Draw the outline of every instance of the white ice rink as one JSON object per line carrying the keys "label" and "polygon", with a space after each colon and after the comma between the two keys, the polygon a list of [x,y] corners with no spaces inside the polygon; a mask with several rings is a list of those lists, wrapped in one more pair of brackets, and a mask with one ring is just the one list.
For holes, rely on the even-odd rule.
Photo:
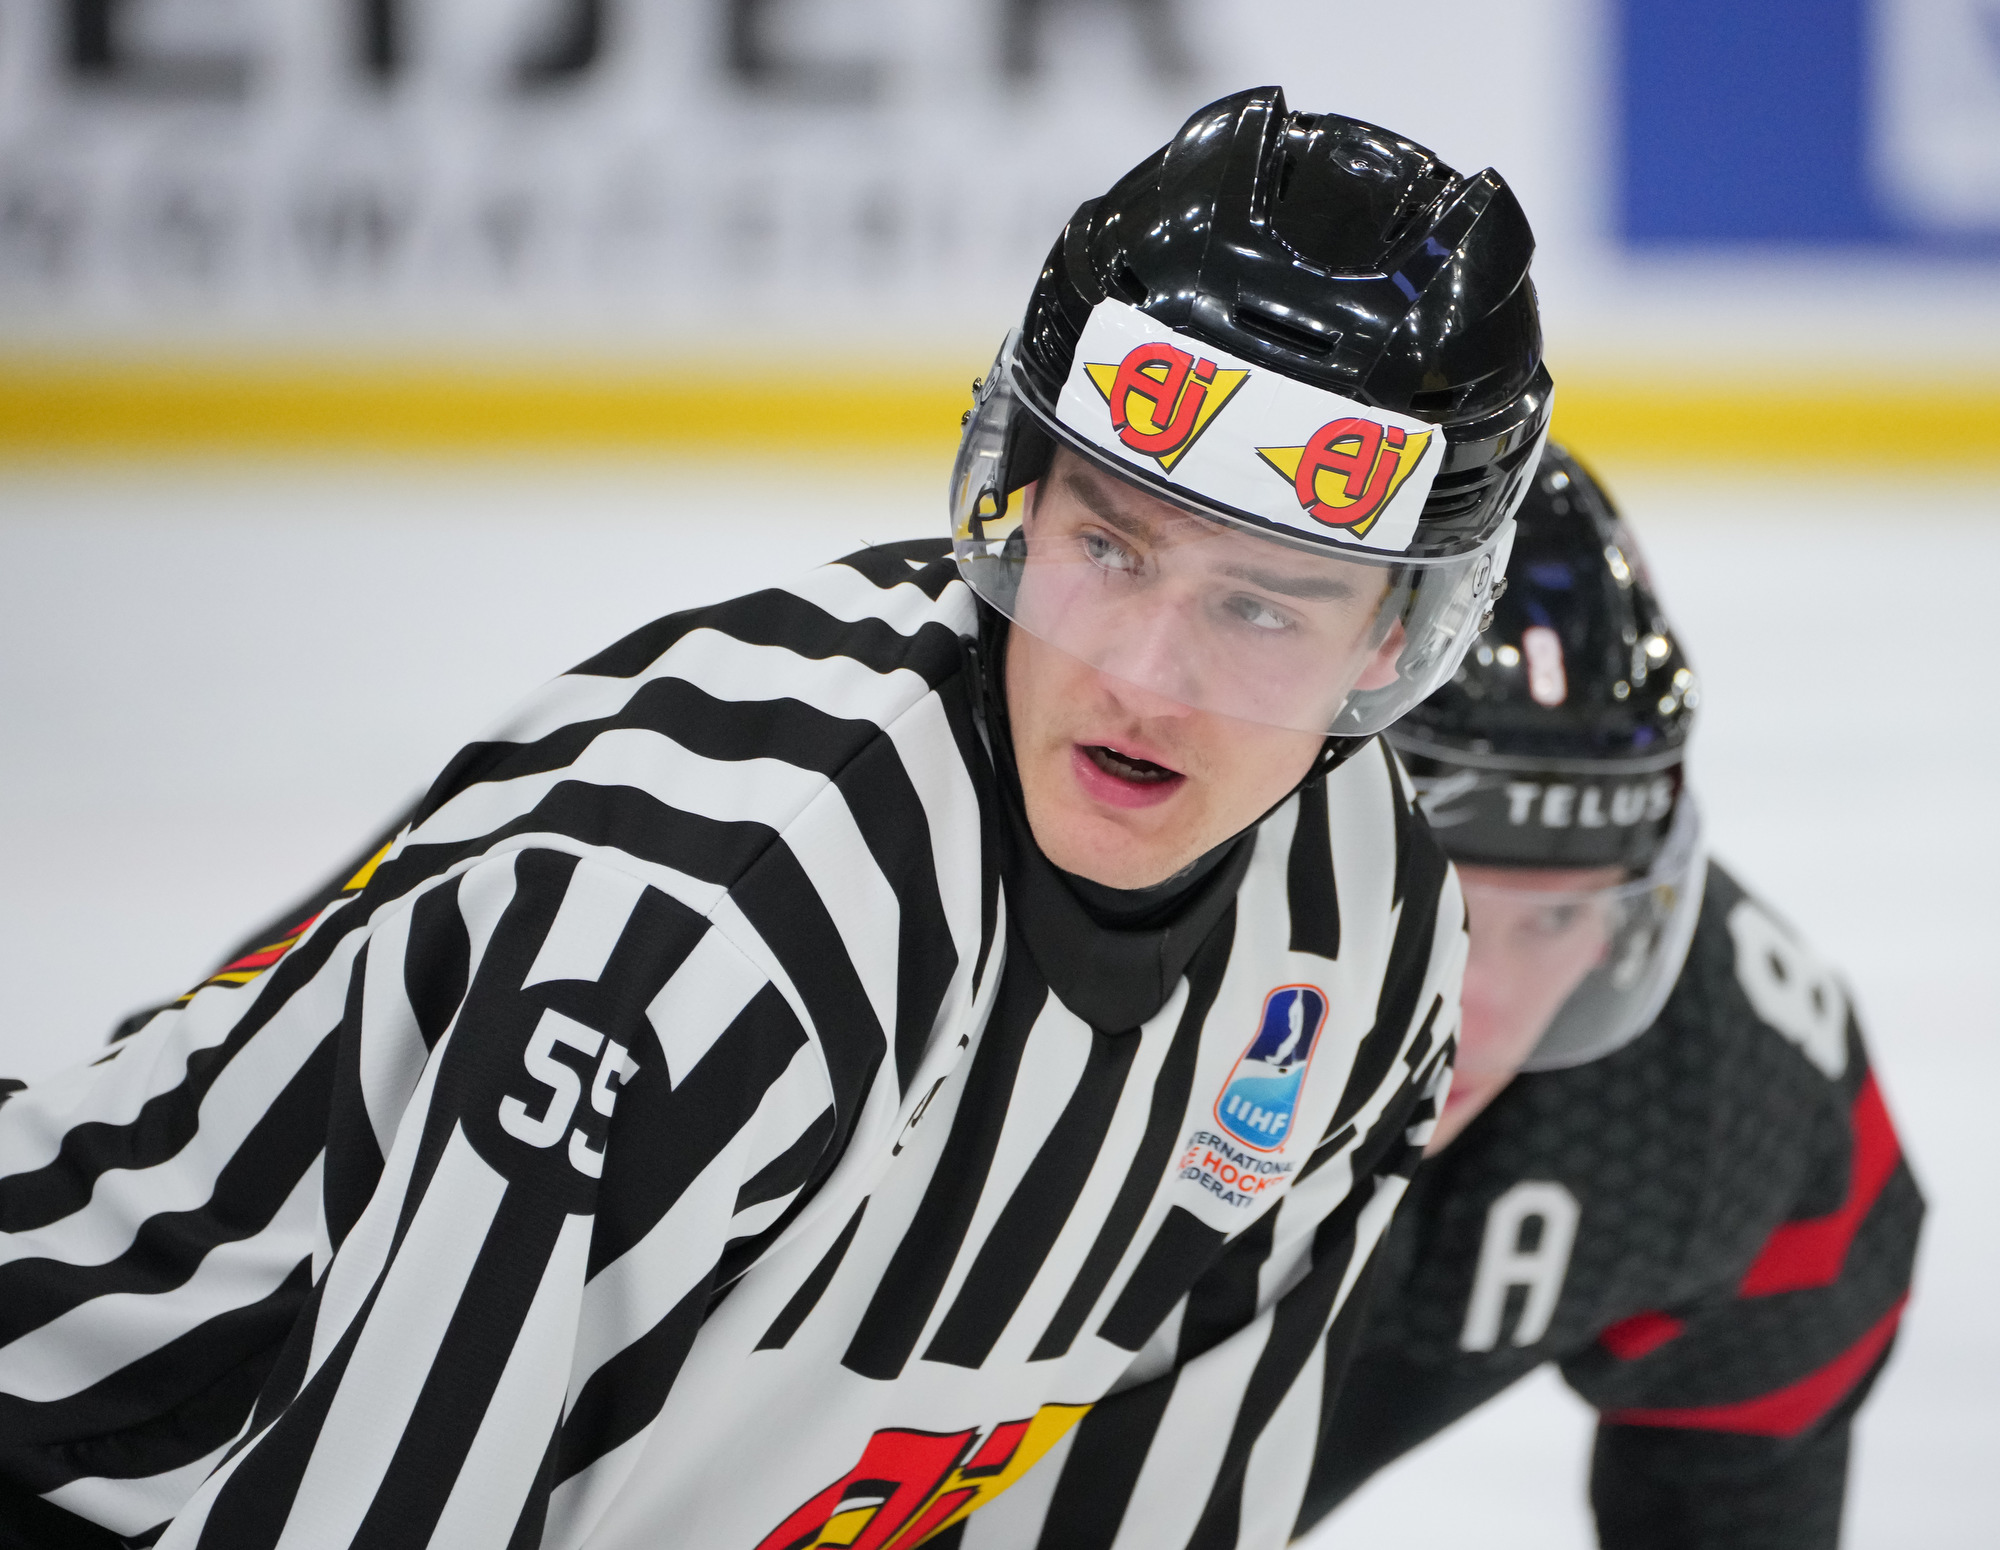
{"label": "white ice rink", "polygon": [[[526,689],[649,617],[870,540],[939,530],[943,473],[757,465],[224,466],[186,464],[0,473],[0,1074],[33,1075],[90,1053],[122,1013],[185,989],[235,936],[314,882],[419,790],[448,755]],[[2000,649],[2000,498],[1991,485],[1625,479],[1620,490],[1707,690],[1693,764],[1718,852],[1844,969],[1866,1021],[1889,1100],[1932,1206],[1920,1277],[1902,1341],[1861,1427],[1847,1544],[1951,1550],[2000,1544],[2000,1285]],[[1582,1494],[1589,1414],[1545,1373],[1382,1476],[1313,1540],[1316,1547],[1567,1550],[1593,1543]]]}

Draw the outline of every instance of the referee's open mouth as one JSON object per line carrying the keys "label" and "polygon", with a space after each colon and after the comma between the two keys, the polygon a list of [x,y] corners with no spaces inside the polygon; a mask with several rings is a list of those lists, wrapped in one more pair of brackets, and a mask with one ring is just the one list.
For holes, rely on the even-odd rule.
{"label": "referee's open mouth", "polygon": [[1120,807],[1147,807],[1169,800],[1187,781],[1183,773],[1129,749],[1103,744],[1073,744],[1072,763],[1080,783],[1092,797]]}

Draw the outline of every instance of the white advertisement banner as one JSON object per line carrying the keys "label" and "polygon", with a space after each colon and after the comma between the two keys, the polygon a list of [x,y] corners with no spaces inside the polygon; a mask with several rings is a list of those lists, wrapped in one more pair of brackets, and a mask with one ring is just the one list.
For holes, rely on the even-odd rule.
{"label": "white advertisement banner", "polygon": [[1990,232],[2000,227],[2000,8],[1990,0],[1876,0],[1875,171],[1889,206],[1920,229],[1947,233]]}
{"label": "white advertisement banner", "polygon": [[1042,257],[1071,210],[1168,137],[1202,101],[1265,80],[1272,20],[1304,7],[1163,0],[285,0],[0,0],[0,328],[14,341],[158,331],[173,337],[316,337],[332,343],[429,339],[640,345],[664,337],[773,340],[809,323],[851,340],[939,327],[991,343],[1016,316]]}

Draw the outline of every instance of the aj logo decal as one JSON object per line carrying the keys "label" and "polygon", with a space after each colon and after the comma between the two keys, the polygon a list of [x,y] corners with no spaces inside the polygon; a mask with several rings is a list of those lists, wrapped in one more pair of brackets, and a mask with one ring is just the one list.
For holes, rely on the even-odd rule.
{"label": "aj logo decal", "polygon": [[1303,446],[1257,448],[1264,461],[1293,484],[1297,500],[1310,516],[1326,525],[1350,530],[1357,537],[1364,537],[1401,486],[1421,463],[1434,432],[1410,432],[1361,417],[1341,417],[1322,426]]}
{"label": "aj logo decal", "polygon": [[[226,964],[199,985],[176,1000],[173,1006],[185,1005],[201,990],[213,985],[241,986],[255,980],[279,961],[297,942],[331,904],[329,903],[286,930],[278,940],[258,947]],[[393,840],[381,847],[343,886],[335,901],[349,897],[365,888],[393,844]]]}
{"label": "aj logo decal", "polygon": [[983,1434],[974,1428],[946,1434],[894,1428],[872,1434],[854,1468],[806,1501],[762,1540],[757,1550],[910,1550],[949,1529],[1016,1482],[1080,1420],[1091,1406],[1047,1404],[1027,1419],[1002,1423]]}
{"label": "aj logo decal", "polygon": [[1257,1031],[1233,1069],[1215,1107],[1216,1120],[1226,1132],[1247,1147],[1264,1152],[1280,1150],[1289,1134],[1299,1093],[1327,1013],[1326,993],[1311,985],[1287,985],[1270,991],[1265,999]]}
{"label": "aj logo decal", "polygon": [[1133,348],[1118,365],[1086,363],[1084,370],[1110,407],[1113,428],[1124,445],[1154,459],[1169,472],[1251,374],[1245,369],[1219,369],[1216,363],[1161,342],[1149,342]]}

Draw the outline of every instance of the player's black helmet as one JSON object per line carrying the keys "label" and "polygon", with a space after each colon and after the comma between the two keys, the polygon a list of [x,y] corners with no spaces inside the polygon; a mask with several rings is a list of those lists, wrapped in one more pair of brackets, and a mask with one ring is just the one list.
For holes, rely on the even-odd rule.
{"label": "player's black helmet", "polygon": [[[1608,930],[1605,959],[1558,1013],[1529,1062],[1530,1070],[1577,1063],[1616,1049],[1650,1024],[1678,972],[1698,908],[1704,869],[1697,812],[1683,785],[1682,761],[1701,693],[1692,669],[1656,598],[1638,546],[1601,485],[1565,449],[1550,443],[1517,515],[1516,541],[1491,625],[1445,686],[1405,717],[1389,735],[1418,788],[1420,801],[1445,851],[1460,864],[1492,868],[1618,869],[1621,879],[1570,898],[1536,891],[1542,908],[1597,911]],[[1468,891],[1506,888],[1490,881],[1468,881]]]}
{"label": "player's black helmet", "polygon": [[1488,627],[1446,685],[1403,718],[1390,739],[1426,793],[1435,827],[1453,859],[1475,864],[1570,868],[1615,865],[1643,872],[1667,839],[1681,785],[1682,757],[1700,698],[1695,675],[1653,592],[1644,561],[1602,486],[1562,447],[1550,445],[1520,511],[1505,587]]}
{"label": "player's black helmet", "polygon": [[[1551,395],[1529,267],[1534,240],[1518,203],[1494,171],[1463,178],[1422,147],[1357,119],[1288,112],[1280,89],[1243,91],[1196,112],[1172,141],[1075,214],[1050,253],[1023,320],[978,390],[953,477],[954,533],[960,566],[973,588],[1010,618],[1104,670],[1189,703],[1251,720],[1354,735],[1378,730],[1444,680],[1475,633],[1548,422]],[[1057,573],[1058,545],[1034,537],[1034,503],[1016,497],[1043,475],[1057,446],[1184,513],[1213,544],[1161,558],[1162,585],[1187,580],[1170,667],[1139,665],[1132,614],[1107,627],[1092,609],[1124,606]],[[1239,641],[1219,622],[1257,607],[1201,590],[1230,564],[1184,565],[1184,556],[1240,555],[1247,540],[1274,547],[1294,570],[1318,564],[1355,572],[1394,671],[1343,683],[1314,679],[1307,650],[1287,657],[1268,621],[1260,636]],[[1143,556],[1115,556],[1121,578],[1148,574]],[[1030,555],[1052,576],[1035,608]]]}

